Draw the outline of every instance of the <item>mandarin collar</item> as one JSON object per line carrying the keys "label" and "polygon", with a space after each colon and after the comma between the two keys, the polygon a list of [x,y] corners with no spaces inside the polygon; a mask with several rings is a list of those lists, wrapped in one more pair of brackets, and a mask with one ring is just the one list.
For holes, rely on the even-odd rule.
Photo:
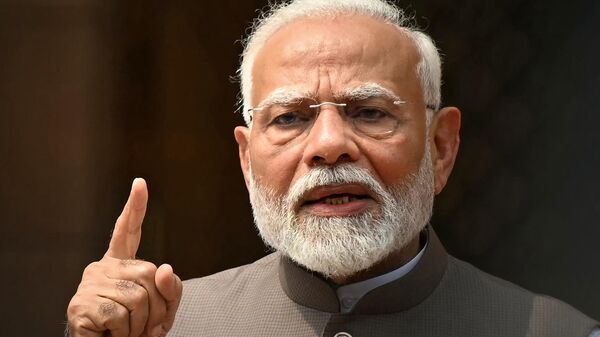
{"label": "mandarin collar", "polygon": [[[434,290],[441,280],[446,270],[448,257],[444,248],[431,226],[427,226],[426,231],[428,238],[428,243],[419,262],[412,270],[402,277],[371,290],[364,295],[356,304],[350,314],[383,314],[404,311],[417,305],[427,298]],[[282,288],[288,297],[296,303],[317,310],[332,313],[340,313],[340,306],[335,287],[326,281],[319,275],[298,265],[285,256],[281,256],[279,267],[279,277]]]}

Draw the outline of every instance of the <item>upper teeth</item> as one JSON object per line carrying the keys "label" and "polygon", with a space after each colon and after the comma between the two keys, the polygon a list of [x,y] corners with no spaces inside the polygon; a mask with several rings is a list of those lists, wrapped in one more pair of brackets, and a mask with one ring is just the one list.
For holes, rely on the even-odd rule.
{"label": "upper teeth", "polygon": [[324,199],[324,203],[331,205],[339,205],[347,203],[351,201],[356,200],[356,198],[347,196],[343,196],[341,197],[328,197]]}

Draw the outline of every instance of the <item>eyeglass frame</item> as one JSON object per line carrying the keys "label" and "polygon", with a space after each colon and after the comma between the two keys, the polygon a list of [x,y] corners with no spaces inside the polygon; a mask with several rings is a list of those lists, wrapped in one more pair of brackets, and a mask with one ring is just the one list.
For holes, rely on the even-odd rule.
{"label": "eyeglass frame", "polygon": [[[309,105],[309,108],[319,108],[324,105],[331,105],[337,107],[346,107],[348,103],[338,103],[326,101],[316,104]],[[268,106],[266,107],[259,107],[249,108],[245,110],[248,112],[251,119],[253,118],[253,112],[256,111],[261,111],[267,108],[268,108]],[[430,110],[435,111],[438,109],[436,106],[431,104],[427,104],[426,106],[426,110]],[[407,103],[406,101],[400,100],[395,100],[392,104],[398,105]]]}
{"label": "eyeglass frame", "polygon": [[[316,109],[315,117],[315,121],[320,113],[320,107],[330,105],[339,108],[344,108],[349,105],[346,103],[339,103],[327,101],[308,105],[308,108],[312,109]],[[269,104],[262,107],[249,108],[245,111],[247,111],[251,121],[253,118],[253,113],[256,111],[262,111],[275,104]],[[392,130],[382,133],[377,136],[386,136],[392,134],[396,131],[398,125],[396,124]],[[407,102],[400,99],[392,100],[392,104],[397,105],[406,104]],[[436,111],[438,108],[430,103],[425,106],[427,110]],[[356,131],[363,133],[368,136],[375,138],[378,138],[373,135],[370,135],[366,132],[359,129]],[[298,97],[299,100],[309,99],[317,102],[317,100],[313,98],[307,97]],[[391,95],[384,95],[389,97]]]}

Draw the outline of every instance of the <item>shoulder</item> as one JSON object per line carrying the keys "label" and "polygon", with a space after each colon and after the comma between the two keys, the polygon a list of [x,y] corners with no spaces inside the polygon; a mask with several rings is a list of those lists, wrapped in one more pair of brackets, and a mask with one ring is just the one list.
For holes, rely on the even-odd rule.
{"label": "shoulder", "polygon": [[503,317],[508,321],[516,322],[520,321],[523,325],[527,325],[530,336],[587,336],[598,323],[566,303],[549,296],[537,294],[480,270],[470,264],[449,256],[448,273],[450,287],[460,287],[469,291],[466,302],[467,306],[479,311],[492,313],[498,317]]}
{"label": "shoulder", "polygon": [[229,269],[210,275],[204,277],[191,279],[183,281],[185,287],[192,287],[200,285],[203,283],[217,281],[223,281],[230,280],[245,276],[249,277],[255,274],[261,274],[269,271],[274,268],[277,268],[279,262],[280,254],[276,252],[268,255],[252,263]]}
{"label": "shoulder", "polygon": [[183,283],[183,301],[200,296],[202,297],[215,295],[224,296],[228,293],[237,292],[245,288],[257,285],[258,281],[262,279],[271,279],[278,274],[277,270],[280,256],[280,253],[272,253],[250,264],[245,265],[229,269],[218,273],[203,277],[186,280]]}
{"label": "shoulder", "polygon": [[280,253],[273,253],[253,263],[223,271],[209,276],[183,281],[183,292],[173,327],[168,336],[219,336],[236,335],[233,330],[238,321],[261,310],[265,299],[282,297],[278,292],[280,288],[276,285],[279,281],[278,269]]}
{"label": "shoulder", "polygon": [[460,283],[461,286],[468,285],[475,286],[469,289],[483,293],[490,293],[496,295],[502,295],[509,296],[513,301],[516,297],[530,300],[535,294],[515,284],[487,273],[466,262],[453,257],[449,256],[447,273],[453,282]]}

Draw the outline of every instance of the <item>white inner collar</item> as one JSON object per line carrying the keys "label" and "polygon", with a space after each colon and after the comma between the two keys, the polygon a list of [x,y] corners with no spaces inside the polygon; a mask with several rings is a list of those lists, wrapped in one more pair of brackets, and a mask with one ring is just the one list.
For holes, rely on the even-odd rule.
{"label": "white inner collar", "polygon": [[385,284],[389,283],[398,279],[409,273],[419,262],[427,246],[428,242],[427,241],[418,254],[407,263],[396,269],[385,274],[359,282],[341,286],[336,290],[338,299],[340,303],[340,313],[350,313],[358,301],[366,294],[370,291]]}

